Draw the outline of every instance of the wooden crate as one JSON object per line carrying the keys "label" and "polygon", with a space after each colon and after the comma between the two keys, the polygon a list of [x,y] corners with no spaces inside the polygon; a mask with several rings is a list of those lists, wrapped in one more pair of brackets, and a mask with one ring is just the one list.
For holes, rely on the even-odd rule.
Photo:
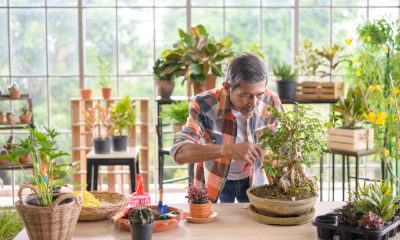
{"label": "wooden crate", "polygon": [[298,83],[297,85],[295,98],[298,99],[338,99],[340,95],[340,94],[344,95],[344,83],[342,82],[328,83],[310,83],[306,82],[304,83]]}
{"label": "wooden crate", "polygon": [[372,150],[374,147],[374,129],[344,129],[339,128],[333,129],[328,131],[328,148],[333,149],[347,151],[353,151]]}

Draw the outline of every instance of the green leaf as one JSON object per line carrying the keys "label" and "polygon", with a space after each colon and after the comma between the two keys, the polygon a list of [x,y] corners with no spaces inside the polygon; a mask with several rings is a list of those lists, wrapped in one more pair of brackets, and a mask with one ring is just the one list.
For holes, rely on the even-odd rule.
{"label": "green leaf", "polygon": [[221,38],[220,44],[221,42],[224,46],[224,49],[226,49],[230,48],[233,42],[234,41],[230,38],[223,38],[222,40]]}
{"label": "green leaf", "polygon": [[193,72],[193,74],[199,75],[197,74],[202,74],[203,69],[203,65],[202,65],[195,63],[191,62],[189,65],[189,69]]}

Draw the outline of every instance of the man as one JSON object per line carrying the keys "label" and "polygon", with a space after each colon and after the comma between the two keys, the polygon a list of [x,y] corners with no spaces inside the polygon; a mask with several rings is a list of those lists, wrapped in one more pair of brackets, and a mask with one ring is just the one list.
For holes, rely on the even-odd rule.
{"label": "man", "polygon": [[[174,143],[171,149],[171,156],[177,164],[195,163],[195,175],[194,184],[199,185],[204,182],[210,193],[210,200],[215,203],[219,198],[222,203],[233,203],[236,199],[240,202],[249,202],[246,191],[250,186],[261,185],[265,183],[265,173],[261,168],[265,152],[256,144],[264,129],[268,127],[275,131],[276,123],[276,118],[265,117],[269,107],[283,109],[278,95],[272,91],[267,89],[268,75],[267,67],[258,56],[250,53],[243,53],[231,60],[226,73],[226,80],[223,84],[223,88],[210,90],[197,95],[190,103],[189,109],[190,113],[186,124],[183,130],[174,136]],[[202,138],[207,145],[199,144]]]}

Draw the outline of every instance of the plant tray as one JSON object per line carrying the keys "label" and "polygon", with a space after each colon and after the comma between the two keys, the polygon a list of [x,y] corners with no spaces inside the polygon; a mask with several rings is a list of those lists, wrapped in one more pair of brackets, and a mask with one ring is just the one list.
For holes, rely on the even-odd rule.
{"label": "plant tray", "polygon": [[378,230],[374,230],[364,229],[360,227],[355,227],[339,225],[336,223],[324,223],[318,222],[313,219],[312,221],[312,225],[317,227],[317,232],[319,240],[320,239],[333,240],[335,235],[339,235],[339,240],[355,240],[359,239],[366,240],[386,240],[390,238],[395,236],[398,230],[400,230],[400,220],[394,221],[392,224],[386,225],[382,228]]}

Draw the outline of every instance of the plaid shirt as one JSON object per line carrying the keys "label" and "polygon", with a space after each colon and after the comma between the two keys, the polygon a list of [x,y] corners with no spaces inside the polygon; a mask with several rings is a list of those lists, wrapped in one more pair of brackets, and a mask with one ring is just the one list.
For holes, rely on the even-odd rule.
{"label": "plaid shirt", "polygon": [[[174,136],[174,142],[170,152],[172,157],[176,163],[180,165],[185,164],[175,161],[175,155],[178,149],[183,145],[187,143],[196,143],[200,144],[202,138],[206,144],[230,144],[235,143],[237,132],[236,119],[231,111],[231,105],[229,97],[224,89],[220,88],[204,92],[196,96],[190,103],[189,108],[190,114],[183,130]],[[194,185],[200,185],[204,182],[209,191],[210,195],[209,199],[216,203],[223,188],[229,171],[231,159],[224,157],[195,164],[194,175]],[[247,119],[247,131],[248,141],[256,143],[265,128],[269,127],[274,131],[276,127],[277,118],[265,117],[268,111],[268,107],[278,107],[281,112],[283,112],[282,105],[278,96],[275,92],[266,89],[263,99],[254,111],[253,116],[249,115]],[[250,170],[250,182],[252,187],[256,183],[263,184],[265,180],[265,172],[261,168],[265,153],[263,150],[263,156]]]}

